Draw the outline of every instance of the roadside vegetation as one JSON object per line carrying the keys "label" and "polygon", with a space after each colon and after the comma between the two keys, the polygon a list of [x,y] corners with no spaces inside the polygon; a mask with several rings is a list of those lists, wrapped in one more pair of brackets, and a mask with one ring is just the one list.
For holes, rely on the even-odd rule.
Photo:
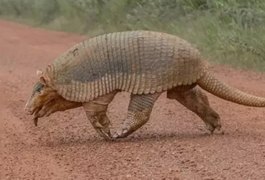
{"label": "roadside vegetation", "polygon": [[236,67],[265,71],[265,0],[0,0],[0,16],[5,19],[13,20],[34,26],[77,33],[86,34],[89,36],[100,34],[107,32],[142,29],[149,30],[161,31],[175,34],[191,42],[197,46],[209,60],[216,63],[229,64]]}

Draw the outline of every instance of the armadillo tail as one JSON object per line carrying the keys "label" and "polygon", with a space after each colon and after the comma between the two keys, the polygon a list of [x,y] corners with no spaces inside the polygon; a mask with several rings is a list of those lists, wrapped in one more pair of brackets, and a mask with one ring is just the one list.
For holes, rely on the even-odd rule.
{"label": "armadillo tail", "polygon": [[259,97],[245,93],[237,89],[231,87],[215,78],[211,73],[207,72],[206,72],[197,82],[200,87],[209,92],[221,98],[229,101],[247,106],[260,107],[265,107],[265,98]]}

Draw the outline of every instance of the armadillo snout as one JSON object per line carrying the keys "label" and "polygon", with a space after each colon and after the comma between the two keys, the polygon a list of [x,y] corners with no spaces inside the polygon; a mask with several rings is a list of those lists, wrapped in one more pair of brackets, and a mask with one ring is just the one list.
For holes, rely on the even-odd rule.
{"label": "armadillo snout", "polygon": [[32,115],[35,113],[37,112],[35,111],[39,111],[37,110],[41,108],[39,107],[34,105],[34,103],[33,103],[29,100],[26,104],[24,108],[24,111],[27,113],[25,114]]}
{"label": "armadillo snout", "polygon": [[24,112],[25,110],[26,114],[31,115],[34,113],[34,108],[30,108],[26,103],[26,107],[25,105]]}
{"label": "armadillo snout", "polygon": [[29,102],[27,100],[26,106],[25,104],[24,111],[29,115],[31,115],[33,112],[33,108],[32,110],[29,106]]}

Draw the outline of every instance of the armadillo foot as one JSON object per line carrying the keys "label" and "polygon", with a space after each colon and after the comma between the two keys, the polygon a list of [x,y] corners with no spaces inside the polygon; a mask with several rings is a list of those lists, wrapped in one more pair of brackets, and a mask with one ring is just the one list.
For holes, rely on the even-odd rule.
{"label": "armadillo foot", "polygon": [[100,136],[104,138],[106,140],[112,140],[112,137],[109,129],[107,130],[103,128],[96,128],[96,130]]}
{"label": "armadillo foot", "polygon": [[112,136],[113,139],[123,138],[128,136],[130,134],[128,129],[123,129],[116,131]]}
{"label": "armadillo foot", "polygon": [[206,123],[206,128],[209,133],[210,131],[210,134],[214,134],[212,133],[217,132],[218,134],[221,133],[219,134],[224,134],[224,132],[221,127],[221,124],[214,125],[209,123]]}
{"label": "armadillo foot", "polygon": [[110,131],[109,124],[110,126],[110,122],[107,116],[106,117],[104,112],[102,116],[99,116],[91,117],[91,122],[93,126],[99,135],[105,139],[106,140],[111,140],[112,138]]}
{"label": "armadillo foot", "polygon": [[148,121],[154,104],[157,99],[160,95],[162,93],[154,93],[156,94],[136,95],[131,95],[131,98],[129,104],[127,117],[123,122],[122,126],[112,135],[113,139],[122,138],[129,136],[131,134],[141,127]]}
{"label": "armadillo foot", "polygon": [[112,101],[115,95],[118,91],[113,91],[113,92],[100,97],[90,102],[88,102],[83,104],[84,109],[86,112],[87,117],[98,134],[106,140],[112,140],[112,137],[110,131],[110,127],[111,123],[106,113],[107,113],[108,104]]}

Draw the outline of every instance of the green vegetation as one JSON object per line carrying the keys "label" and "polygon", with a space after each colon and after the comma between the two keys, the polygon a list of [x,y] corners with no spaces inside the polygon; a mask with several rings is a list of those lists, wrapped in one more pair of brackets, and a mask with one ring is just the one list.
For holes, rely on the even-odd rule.
{"label": "green vegetation", "polygon": [[152,30],[168,32],[182,37],[195,44],[203,52],[204,56],[217,63],[223,63],[230,64],[236,67],[247,68],[265,71],[265,0],[0,0],[0,16],[10,19],[38,26],[54,29],[92,35],[100,34],[107,32],[140,29]]}

